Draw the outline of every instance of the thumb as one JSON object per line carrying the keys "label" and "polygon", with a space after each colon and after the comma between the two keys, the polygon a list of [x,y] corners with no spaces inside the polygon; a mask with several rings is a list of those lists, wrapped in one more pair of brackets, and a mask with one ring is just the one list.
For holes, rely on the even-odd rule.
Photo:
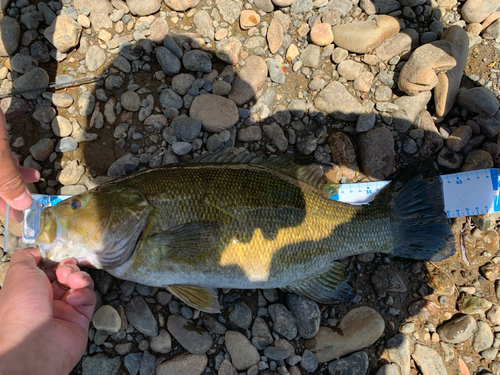
{"label": "thumb", "polygon": [[26,185],[23,180],[21,175],[11,156],[10,150],[6,144],[0,138],[0,158],[2,166],[1,167],[2,170],[0,174],[0,198],[1,198],[14,209],[19,210],[23,210],[30,207],[32,203],[31,195]]}

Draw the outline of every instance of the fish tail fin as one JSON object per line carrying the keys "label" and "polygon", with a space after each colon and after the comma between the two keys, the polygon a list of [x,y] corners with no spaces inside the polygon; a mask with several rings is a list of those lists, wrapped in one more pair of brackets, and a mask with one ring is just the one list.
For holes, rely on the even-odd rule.
{"label": "fish tail fin", "polygon": [[455,252],[455,246],[454,237],[451,230],[451,222],[445,211],[442,181],[440,177],[434,175],[432,163],[426,163],[416,167],[405,170],[398,174],[391,183],[379,193],[372,204],[385,204],[389,203],[392,207],[391,219],[394,242],[392,255],[413,259],[439,261],[452,256]]}

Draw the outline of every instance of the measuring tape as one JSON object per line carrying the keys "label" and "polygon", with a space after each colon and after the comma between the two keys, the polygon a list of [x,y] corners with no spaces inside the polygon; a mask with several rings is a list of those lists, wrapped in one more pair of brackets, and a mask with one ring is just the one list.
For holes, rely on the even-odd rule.
{"label": "measuring tape", "polygon": [[[495,213],[500,212],[499,181],[499,169],[485,169],[482,170],[463,172],[439,176],[443,185],[444,201],[445,211],[449,218]],[[390,181],[378,181],[376,182],[345,184],[339,185],[338,194],[331,197],[331,199],[352,204],[366,204],[373,200],[374,198],[381,189],[390,183]]]}

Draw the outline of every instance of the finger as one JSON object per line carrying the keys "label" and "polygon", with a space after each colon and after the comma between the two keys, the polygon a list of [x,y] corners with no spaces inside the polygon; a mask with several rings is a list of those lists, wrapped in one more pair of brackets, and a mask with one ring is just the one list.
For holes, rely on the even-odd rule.
{"label": "finger", "polygon": [[59,266],[56,270],[56,280],[53,281],[52,284],[54,299],[59,300],[63,299],[64,297],[71,288],[67,283],[68,276],[75,272],[79,272],[79,268],[75,265],[69,264]]}
{"label": "finger", "polygon": [[18,169],[24,182],[35,182],[39,181],[40,177],[40,173],[38,170],[31,168],[21,166],[17,166]]}
{"label": "finger", "polygon": [[61,265],[70,264],[78,265],[77,264],[77,260],[73,258],[68,258],[64,259],[60,262],[52,266],[48,267],[43,270],[51,282],[53,282],[57,279],[56,271]]}
{"label": "finger", "polygon": [[34,286],[38,289],[41,285],[39,284],[48,282],[44,274],[37,266],[42,258],[39,250],[36,248],[34,249],[23,249],[15,251],[12,256],[11,259],[8,272],[7,272],[4,284],[4,288],[13,287],[18,288],[21,290],[26,287],[30,287]]}
{"label": "finger", "polygon": [[93,289],[94,285],[93,279],[91,278],[89,274],[83,271],[79,271],[68,275],[67,280],[67,285],[73,290],[75,290],[87,288]]}

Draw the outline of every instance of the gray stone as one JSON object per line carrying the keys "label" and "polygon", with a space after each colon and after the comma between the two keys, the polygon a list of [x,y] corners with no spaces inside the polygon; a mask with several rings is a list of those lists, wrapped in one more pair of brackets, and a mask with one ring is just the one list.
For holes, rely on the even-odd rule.
{"label": "gray stone", "polygon": [[274,324],[273,326],[273,330],[278,333],[282,335],[289,340],[291,340],[295,338],[297,334],[297,327],[295,323],[292,315],[288,309],[284,305],[280,304],[274,304],[269,306],[268,310]]}
{"label": "gray stone", "polygon": [[159,365],[156,370],[156,375],[175,375],[201,375],[204,371],[207,366],[208,359],[205,354],[201,355],[197,355],[184,353],[173,358]]}
{"label": "gray stone", "polygon": [[37,5],[38,10],[43,14],[45,22],[47,25],[51,25],[54,20],[56,17],[56,15],[52,9],[44,2],[39,2]]}
{"label": "gray stone", "polygon": [[357,352],[347,357],[333,361],[328,366],[329,374],[333,375],[340,374],[361,375],[365,375],[368,369],[369,362],[368,355],[364,352]]}
{"label": "gray stone", "polygon": [[163,46],[165,47],[180,60],[182,58],[183,54],[183,53],[182,49],[181,49],[170,35],[166,35],[163,41]]}
{"label": "gray stone", "polygon": [[464,20],[468,23],[480,23],[483,21],[500,6],[500,1],[496,0],[467,0],[461,9],[461,14]]}
{"label": "gray stone", "polygon": [[487,88],[483,87],[475,87],[470,89],[464,89],[460,90],[457,99],[457,104],[462,107],[467,109],[480,115],[493,116],[498,110],[499,102],[496,96],[492,91]]}
{"label": "gray stone", "polygon": [[131,13],[138,16],[147,16],[157,12],[160,8],[161,0],[127,0],[127,5]]}
{"label": "gray stone", "polygon": [[236,2],[229,0],[216,0],[216,5],[223,20],[230,24],[232,24],[239,20],[240,12],[241,12],[240,7]]}
{"label": "gray stone", "polygon": [[109,333],[115,333],[119,331],[121,327],[122,323],[121,318],[116,309],[109,305],[104,305],[97,310],[94,314],[92,318],[92,322],[95,328],[99,330],[103,330]]}
{"label": "gray stone", "polygon": [[239,118],[238,110],[234,102],[223,97],[211,94],[204,94],[196,97],[193,101],[190,108],[189,117],[200,120],[204,130],[212,132],[219,132],[232,127],[238,122]]}
{"label": "gray stone", "polygon": [[283,360],[289,357],[291,352],[287,349],[274,347],[272,346],[268,346],[264,351],[264,355],[268,357],[269,359],[277,361]]}
{"label": "gray stone", "polygon": [[477,329],[477,325],[475,319],[468,315],[463,315],[446,322],[438,328],[437,332],[439,335],[441,340],[445,342],[454,344],[463,342],[472,336]]}
{"label": "gray stone", "polygon": [[16,72],[23,74],[38,66],[39,62],[34,58],[28,55],[20,54],[22,53],[17,53],[10,61],[12,69]]}
{"label": "gray stone", "polygon": [[433,349],[429,347],[419,344],[415,344],[415,348],[412,357],[424,375],[439,374],[447,375],[447,370],[444,364],[440,355]]}
{"label": "gray stone", "polygon": [[233,366],[238,370],[242,371],[246,370],[252,366],[257,364],[260,360],[260,356],[257,350],[250,342],[245,336],[238,332],[234,331],[228,331],[225,336],[225,344],[228,351],[231,357]]}
{"label": "gray stone", "polygon": [[474,351],[479,353],[488,348],[493,344],[493,340],[494,338],[492,330],[488,322],[482,321],[477,321],[477,330],[474,335],[473,343],[472,347]]}
{"label": "gray stone", "polygon": [[[158,329],[157,322],[151,311],[149,307],[142,297],[138,296],[134,296],[130,301],[126,303],[125,308],[125,312],[129,323],[133,325],[137,330],[145,335],[155,337],[158,333]],[[109,170],[108,173],[109,176]]]}
{"label": "gray stone", "polygon": [[172,342],[170,334],[166,331],[162,329],[157,336],[156,336],[152,338],[150,343],[150,347],[154,352],[159,353],[165,354],[170,352],[172,347]]}
{"label": "gray stone", "polygon": [[266,61],[268,69],[270,78],[273,82],[281,84],[284,84],[286,76],[282,69],[281,65],[277,60],[270,58],[266,59]]}
{"label": "gray stone", "polygon": [[474,119],[480,127],[481,131],[481,133],[488,137],[494,137],[500,130],[500,122],[494,117],[493,117],[481,115],[480,116],[476,116]]}
{"label": "gray stone", "polygon": [[105,63],[106,59],[106,52],[103,50],[98,46],[94,45],[94,46],[89,47],[87,51],[85,56],[85,60],[87,67],[90,72],[96,71],[98,69]]}
{"label": "gray stone", "polygon": [[287,305],[297,322],[298,330],[299,334],[304,338],[313,338],[318,332],[321,319],[320,311],[317,303],[305,297],[296,295],[292,293],[289,293],[286,298]]}
{"label": "gray stone", "polygon": [[50,139],[48,138],[43,138],[30,148],[30,152],[34,158],[38,161],[45,161],[54,150],[54,145]]}
{"label": "gray stone", "polygon": [[462,155],[456,153],[450,150],[446,147],[442,147],[438,155],[438,159],[437,160],[439,165],[444,168],[450,170],[455,170],[461,167],[463,159]]}
{"label": "gray stone", "polygon": [[164,108],[168,109],[170,108],[174,108],[179,109],[183,107],[183,101],[181,97],[173,90],[171,88],[167,88],[163,90],[162,91],[159,98],[160,105]]}
{"label": "gray stone", "polygon": [[474,150],[467,155],[464,161],[461,171],[464,172],[468,171],[484,169],[493,168],[494,164],[491,154],[484,150]]}
{"label": "gray stone", "polygon": [[385,128],[375,128],[359,136],[358,141],[359,156],[364,173],[370,178],[376,180],[382,180],[388,177],[392,172],[394,165],[394,141],[391,132]]}
{"label": "gray stone", "polygon": [[347,90],[341,83],[334,81],[321,90],[314,100],[315,108],[336,119],[344,121],[356,121],[360,115],[366,113],[364,108]]}
{"label": "gray stone", "polygon": [[274,340],[270,330],[267,324],[261,317],[257,316],[254,321],[252,328],[252,343],[257,349],[262,350],[268,346],[273,343]]}
{"label": "gray stone", "polygon": [[142,352],[137,352],[139,353],[132,353],[127,355],[124,359],[124,364],[130,375],[135,375],[139,372],[142,356]]}
{"label": "gray stone", "polygon": [[57,50],[63,53],[78,45],[80,38],[82,27],[69,15],[64,14],[56,17],[56,18],[50,26],[45,29],[44,34],[45,38],[55,46]]}
{"label": "gray stone", "polygon": [[189,352],[193,354],[202,354],[207,352],[212,347],[213,341],[209,332],[202,328],[197,326],[191,321],[179,315],[171,315],[168,319],[167,324],[168,330],[177,341]]}
{"label": "gray stone", "polygon": [[182,60],[184,66],[187,70],[206,73],[210,73],[212,69],[212,64],[210,60],[210,56],[208,53],[198,50],[191,50],[184,53]]}
{"label": "gray stone", "polygon": [[399,10],[401,7],[401,3],[396,0],[360,0],[360,6],[367,15],[380,14],[387,14]]}
{"label": "gray stone", "polygon": [[212,42],[214,39],[214,28],[212,24],[212,20],[210,16],[207,12],[203,10],[198,10],[194,16],[193,20],[196,27],[196,31],[203,37],[208,37]]}
{"label": "gray stone", "polygon": [[365,132],[371,130],[374,126],[376,118],[376,116],[373,112],[369,114],[364,114],[360,115],[356,124],[356,131],[359,133]]}
{"label": "gray stone", "polygon": [[176,130],[176,134],[178,138],[186,142],[191,142],[199,136],[201,131],[201,122],[197,119],[192,119],[194,118],[180,116],[176,118],[172,121],[171,126]]}
{"label": "gray stone", "polygon": [[234,307],[229,316],[230,322],[237,327],[244,329],[248,329],[252,322],[252,313],[249,307],[245,303],[241,301],[237,301],[234,306]]}
{"label": "gray stone", "polygon": [[121,358],[117,356],[115,357],[109,357],[102,353],[100,353],[93,356],[84,356],[82,362],[82,375],[100,375],[102,374],[117,375],[119,371],[121,363]]}
{"label": "gray stone", "polygon": [[182,73],[173,77],[172,82],[172,89],[178,93],[180,95],[184,95],[189,92],[188,91],[195,80],[196,79],[193,75],[189,74]]}
{"label": "gray stone", "polygon": [[33,113],[33,117],[38,121],[44,123],[48,123],[52,121],[56,115],[56,110],[52,107],[41,107],[41,108],[37,110]]}
{"label": "gray stone", "polygon": [[133,112],[138,112],[141,107],[141,99],[139,95],[135,92],[133,91],[126,91],[122,94],[121,99],[121,101],[122,107],[126,110]]}
{"label": "gray stone", "polygon": [[301,52],[300,58],[304,66],[314,68],[318,68],[320,64],[321,60],[320,61],[321,51],[321,47],[313,44],[311,44],[306,47],[302,53]]}
{"label": "gray stone", "polygon": [[[155,373],[156,363],[156,357],[149,352],[149,351],[145,350],[143,353],[141,360],[140,369],[140,374],[153,374]],[[141,349],[141,346],[139,346],[139,349]]]}
{"label": "gray stone", "polygon": [[60,140],[56,146],[55,151],[58,152],[68,152],[73,151],[77,149],[79,144],[76,140],[70,137],[65,137]]}
{"label": "gray stone", "polygon": [[168,75],[173,76],[179,73],[181,67],[181,63],[180,58],[173,53],[167,48],[163,47],[157,47],[155,51],[156,57],[163,71]]}
{"label": "gray stone", "polygon": [[192,149],[192,145],[190,143],[186,142],[175,142],[172,146],[172,150],[175,154],[180,156],[188,154]]}
{"label": "gray stone", "polygon": [[79,100],[78,98],[78,103],[80,115],[84,116],[88,116],[92,114],[95,108],[96,97],[90,92],[88,91],[80,95]]}
{"label": "gray stone", "polygon": [[13,54],[17,50],[21,36],[21,31],[19,23],[13,18],[7,16],[3,16],[0,20],[0,56],[6,57]]}
{"label": "gray stone", "polygon": [[412,125],[415,121],[418,115],[426,105],[429,101],[432,95],[430,91],[425,91],[413,96],[404,96],[397,99],[394,102],[399,108],[399,110],[393,113],[394,121],[395,130],[402,133],[407,131]]}
{"label": "gray stone", "polygon": [[451,134],[449,136],[446,141],[446,146],[452,151],[457,152],[461,150],[469,141],[472,137],[472,130],[470,126],[466,125],[461,126]]}
{"label": "gray stone", "polygon": [[281,152],[285,152],[288,146],[288,142],[287,138],[286,138],[282,128],[276,123],[272,123],[271,125],[265,125],[264,124],[263,129],[267,136],[272,139],[273,143]]}
{"label": "gray stone", "polygon": [[47,46],[44,42],[40,41],[36,41],[30,45],[30,55],[39,61],[43,63],[49,62],[50,58],[50,54]]}
{"label": "gray stone", "polygon": [[[40,87],[46,87],[49,83],[49,77],[46,71],[39,67],[37,67],[32,69],[25,74],[15,80],[13,85],[15,89],[19,91]],[[46,89],[38,90],[21,94],[24,98],[29,100],[33,100],[39,97]]]}
{"label": "gray stone", "polygon": [[290,10],[292,14],[297,14],[306,13],[310,12],[313,8],[313,1],[311,0],[296,0],[292,5]]}

